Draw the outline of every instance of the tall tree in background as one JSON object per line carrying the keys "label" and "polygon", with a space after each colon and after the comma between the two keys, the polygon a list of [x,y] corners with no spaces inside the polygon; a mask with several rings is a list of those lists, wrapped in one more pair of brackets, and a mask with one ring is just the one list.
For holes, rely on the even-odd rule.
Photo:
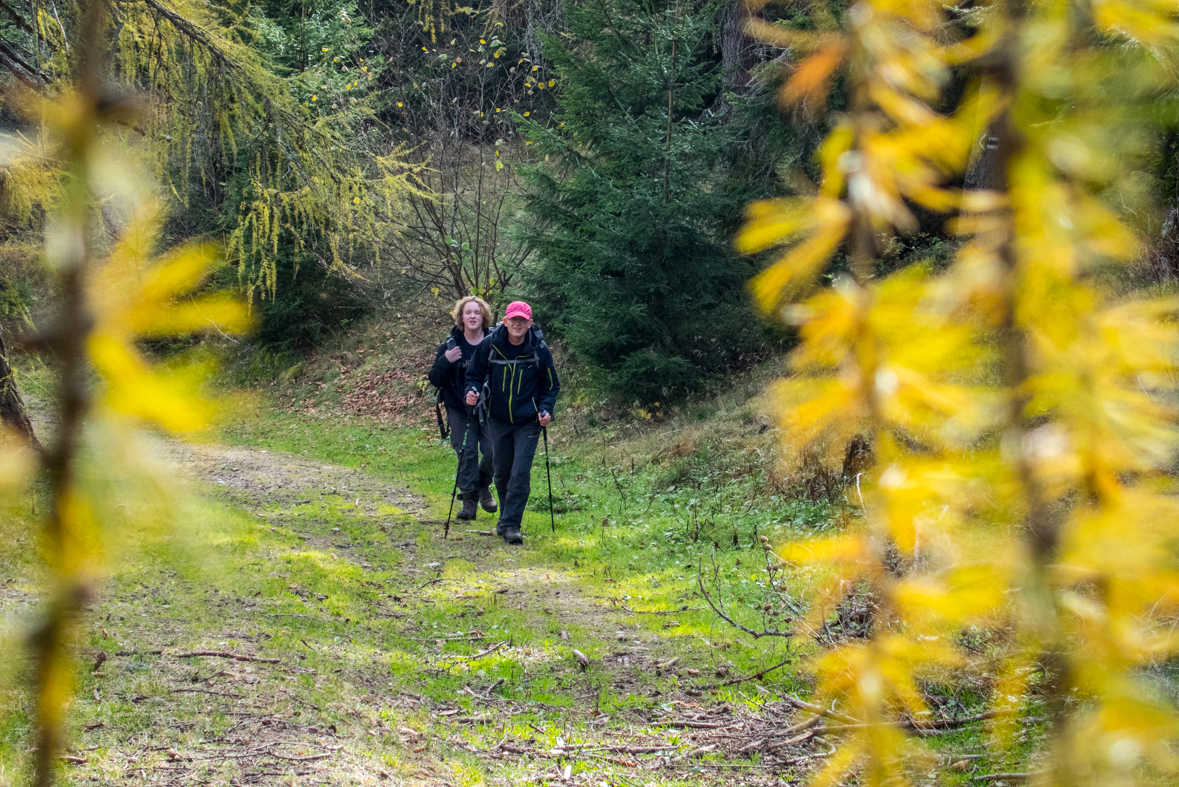
{"label": "tall tree in background", "polygon": [[418,26],[412,15],[422,10],[419,4],[407,5],[381,20],[376,40],[386,64],[377,85],[388,94],[385,112],[421,167],[420,177],[428,193],[412,195],[403,221],[388,238],[385,252],[407,287],[445,299],[475,293],[495,302],[500,292],[514,284],[528,254],[527,246],[505,233],[512,195],[520,190],[515,164],[522,149],[514,118],[525,113],[534,118],[547,116],[554,106],[553,94],[561,87],[551,67],[528,42],[529,19],[500,3],[482,0],[448,17],[446,35],[439,37]]}
{"label": "tall tree in background", "polygon": [[[102,43],[111,52],[112,78],[140,94],[144,110],[122,135],[170,188],[176,235],[215,234],[224,236],[229,259],[248,295],[273,296],[278,277],[277,264],[284,244],[309,254],[324,267],[346,272],[368,263],[379,251],[379,241],[414,187],[413,173],[376,122],[367,91],[379,67],[366,52],[370,31],[351,5],[326,7],[276,2],[242,14],[225,5],[155,0],[122,0],[112,4]],[[69,5],[52,12],[35,4],[30,15],[6,6],[4,12],[17,25],[0,50],[0,73],[32,90],[52,97],[68,91],[84,23],[77,8]],[[54,208],[62,190],[50,156],[28,155],[20,167],[6,167],[0,190],[15,222],[37,231],[40,219]],[[25,154],[44,146],[31,124]],[[282,23],[265,15],[268,8]]]}
{"label": "tall tree in background", "polygon": [[756,344],[756,334],[742,288],[753,267],[731,253],[720,227],[740,209],[714,170],[734,143],[734,130],[709,111],[721,89],[722,67],[711,40],[723,7],[715,2],[701,6],[643,0],[597,1],[567,6],[570,41],[549,37],[544,51],[563,80],[558,111],[547,125],[525,121],[521,128],[542,161],[526,173],[528,223],[525,233],[539,260],[528,287],[544,299],[546,316],[565,337],[571,350],[601,370],[608,389],[649,403],[691,391]]}

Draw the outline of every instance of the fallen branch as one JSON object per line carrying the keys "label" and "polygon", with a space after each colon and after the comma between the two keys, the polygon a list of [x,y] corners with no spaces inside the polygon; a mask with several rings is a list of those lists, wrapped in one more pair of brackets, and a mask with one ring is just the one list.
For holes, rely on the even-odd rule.
{"label": "fallen branch", "polygon": [[781,662],[752,675],[742,678],[738,678],[723,682],[711,687],[712,689],[730,686],[753,680],[759,680],[769,673],[773,671],[789,664],[794,660],[792,656]]}
{"label": "fallen branch", "polygon": [[115,651],[114,656],[125,657],[143,655],[163,655],[163,650],[150,650],[148,651]]}
{"label": "fallen branch", "polygon": [[467,529],[463,532],[486,536],[492,536],[496,534],[492,531]]}
{"label": "fallen branch", "polygon": [[276,758],[289,761],[300,762],[308,762],[327,758],[332,756],[332,753],[324,753],[313,755],[292,757],[279,754],[274,752],[270,752],[269,755]]}
{"label": "fallen branch", "polygon": [[679,609],[663,611],[654,610],[650,611],[641,610],[637,610],[630,608],[625,605],[620,605],[621,609],[629,613],[634,614],[669,615],[678,614],[685,611],[703,611],[706,607],[692,607],[684,606]]}
{"label": "fallen branch", "polygon": [[245,662],[274,663],[280,663],[281,660],[277,658],[266,658],[260,657],[221,651],[194,651],[172,654],[176,658],[205,657],[214,657],[225,658]]}
{"label": "fallen branch", "polygon": [[696,748],[669,759],[672,761],[680,761],[691,758],[697,757],[701,755],[713,752],[717,749],[717,744],[714,743]]}
{"label": "fallen branch", "polygon": [[38,71],[23,60],[17,52],[0,42],[0,63],[30,89],[39,90],[46,87],[46,80]]}
{"label": "fallen branch", "polygon": [[486,635],[479,635],[464,637],[454,637],[418,638],[407,637],[406,639],[425,644],[431,644],[441,642],[445,643],[458,642],[473,642],[486,639]]}
{"label": "fallen branch", "polygon": [[843,723],[850,726],[861,725],[864,723],[859,720],[844,714],[810,703],[789,695],[783,695],[782,700],[796,708],[809,710],[818,714]]}
{"label": "fallen branch", "polygon": [[490,701],[492,692],[507,681],[501,677],[494,684],[489,687],[481,694],[473,690],[469,686],[465,686],[460,690],[477,699],[484,701]]}
{"label": "fallen branch", "polygon": [[202,689],[190,688],[174,688],[176,689],[171,689],[172,693],[194,693],[239,699],[243,698],[244,695],[238,694],[233,694],[210,691]]}
{"label": "fallen branch", "polygon": [[676,728],[695,729],[717,729],[729,726],[729,724],[692,721],[670,721],[666,722],[655,722],[650,726],[663,726]]}
{"label": "fallen branch", "polygon": [[1009,773],[1002,773],[984,774],[970,777],[970,780],[975,781],[1025,780],[1029,779],[1032,774],[1025,772],[1013,772]]}
{"label": "fallen branch", "polygon": [[497,643],[489,648],[467,657],[457,657],[465,660],[476,660],[491,654],[508,645],[507,641]]}
{"label": "fallen branch", "polygon": [[552,759],[557,756],[541,750],[517,747],[507,743],[501,742],[496,748],[502,751],[517,754],[526,754],[547,759]]}
{"label": "fallen branch", "polygon": [[783,747],[803,742],[816,736],[819,730],[815,729],[811,729],[799,735],[779,743],[775,741],[775,746]]}
{"label": "fallen branch", "polygon": [[813,759],[817,759],[830,756],[835,752],[834,748],[830,751],[820,752],[815,752],[787,759],[788,760],[781,761],[780,765],[787,765],[796,764]]}
{"label": "fallen branch", "polygon": [[[1009,714],[1001,711],[990,711],[979,715],[958,719],[950,719],[927,723],[923,725],[910,720],[873,724],[861,723],[833,725],[821,728],[815,734],[831,734],[872,727],[889,726],[900,727],[924,736],[934,736],[955,730],[968,725],[989,719],[1001,717]],[[1016,719],[1024,724],[1033,724],[1046,721],[1048,717],[1036,716],[1029,716]]]}
{"label": "fallen branch", "polygon": [[677,745],[668,744],[659,746],[621,746],[603,747],[608,751],[627,754],[648,754],[671,750],[677,750],[681,747]]}
{"label": "fallen branch", "polygon": [[628,760],[595,753],[583,753],[582,757],[600,760],[630,768],[638,767],[638,763],[633,760]]}
{"label": "fallen branch", "polygon": [[[920,731],[925,730],[934,730],[955,729],[970,724],[1011,715],[1009,711],[991,710],[973,716],[956,719],[943,719],[931,721],[910,720],[904,721],[904,726]],[[1029,717],[1019,719],[1020,721],[1034,723],[1045,720],[1044,717]]]}
{"label": "fallen branch", "polygon": [[799,724],[793,725],[780,733],[785,736],[795,735],[818,726],[822,718],[821,716],[814,716]]}

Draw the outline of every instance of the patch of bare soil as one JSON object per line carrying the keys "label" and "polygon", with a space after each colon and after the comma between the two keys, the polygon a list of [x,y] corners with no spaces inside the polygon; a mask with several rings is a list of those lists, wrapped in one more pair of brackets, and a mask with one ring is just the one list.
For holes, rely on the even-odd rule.
{"label": "patch of bare soil", "polygon": [[376,516],[378,504],[392,504],[416,515],[425,511],[425,505],[421,498],[411,494],[408,487],[391,485],[362,472],[280,452],[207,444],[174,444],[170,451],[174,460],[189,473],[208,483],[223,487],[233,503],[253,513],[262,513],[277,506],[285,508],[310,503],[310,495],[327,492],[349,499],[355,498],[357,506],[370,516]]}

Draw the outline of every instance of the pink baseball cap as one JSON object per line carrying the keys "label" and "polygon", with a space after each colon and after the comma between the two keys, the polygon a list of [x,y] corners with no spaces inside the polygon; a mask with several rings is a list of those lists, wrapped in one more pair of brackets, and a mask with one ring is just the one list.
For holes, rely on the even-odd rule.
{"label": "pink baseball cap", "polygon": [[532,320],[532,312],[530,307],[526,302],[520,301],[516,301],[509,304],[505,310],[504,320],[516,317],[522,317],[529,320]]}

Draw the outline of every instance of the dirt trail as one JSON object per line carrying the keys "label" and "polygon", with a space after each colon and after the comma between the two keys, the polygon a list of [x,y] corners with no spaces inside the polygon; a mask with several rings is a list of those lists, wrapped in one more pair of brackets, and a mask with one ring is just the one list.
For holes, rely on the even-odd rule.
{"label": "dirt trail", "polygon": [[[96,659],[94,672],[79,686],[76,743],[68,768],[70,784],[188,785],[389,784],[428,785],[541,783],[567,785],[782,784],[828,751],[808,736],[785,739],[796,711],[783,704],[766,703],[757,714],[700,696],[691,655],[590,593],[558,566],[546,566],[498,539],[455,529],[445,542],[426,502],[402,485],[304,457],[252,448],[168,443],[159,445],[161,455],[218,497],[258,518],[260,538],[249,593],[190,584],[165,565],[110,593],[92,610],[93,640],[106,650],[84,650],[82,659]],[[523,666],[523,683],[539,674],[575,705],[560,707],[520,696],[517,672],[507,686],[465,666],[485,652],[496,652]],[[346,593],[288,579],[291,556],[335,565],[356,587],[347,607],[331,607]],[[524,615],[531,641],[502,640],[480,630],[480,615],[493,604]],[[475,632],[467,655],[423,625],[425,610],[443,610],[451,627]],[[407,660],[423,694],[392,686],[390,669]],[[650,677],[661,672],[685,678],[661,694]],[[598,707],[603,685],[616,697],[642,698],[632,703]],[[586,670],[571,654],[573,647],[598,653]],[[407,652],[389,641],[422,643]],[[476,528],[491,527],[492,518],[483,513]],[[276,583],[282,592],[263,591],[266,582]]]}
{"label": "dirt trail", "polygon": [[[337,496],[352,503],[358,515],[371,520],[371,536],[409,558],[400,569],[407,577],[428,577],[443,573],[445,562],[426,571],[412,558],[423,549],[416,541],[402,541],[382,516],[382,508],[393,504],[415,521],[441,530],[443,523],[431,520],[426,502],[403,485],[391,484],[363,472],[278,452],[207,444],[180,447],[176,456],[190,473],[207,482],[224,488],[227,498],[237,506],[274,522],[285,518],[281,510],[311,502],[316,496]],[[469,560],[478,572],[496,579],[501,594],[512,596],[516,605],[558,615],[560,620],[570,624],[587,622],[595,628],[623,625],[624,617],[587,597],[556,568],[539,569],[521,564],[527,562],[516,550],[507,548],[498,537],[468,533],[494,527],[494,516],[482,512],[476,524],[453,520],[444,560]],[[334,549],[336,554],[350,554],[354,545],[310,532],[305,533],[307,544]]]}
{"label": "dirt trail", "polygon": [[[407,558],[400,570],[417,585],[444,572],[447,560],[467,561],[496,585],[494,592],[515,608],[544,618],[543,627],[566,631],[578,627],[597,632],[612,632],[619,647],[599,665],[608,671],[614,690],[625,690],[642,673],[655,668],[652,654],[661,643],[649,632],[632,625],[633,617],[591,598],[558,567],[532,567],[518,550],[506,547],[500,538],[468,532],[494,528],[494,516],[481,512],[476,524],[453,521],[442,564],[425,571],[416,554],[422,549],[416,541],[396,539],[387,526],[382,530],[380,508],[392,503],[418,522],[441,529],[444,523],[431,520],[424,499],[411,493],[406,485],[391,484],[358,471],[279,452],[206,444],[179,447],[175,456],[189,472],[207,482],[223,487],[230,500],[243,509],[275,521],[283,518],[273,510],[306,503],[317,495],[337,495],[352,503],[359,513],[373,521],[373,538],[393,538],[392,547]],[[339,555],[349,554],[353,545],[310,534],[305,534],[308,545],[332,549]]]}

